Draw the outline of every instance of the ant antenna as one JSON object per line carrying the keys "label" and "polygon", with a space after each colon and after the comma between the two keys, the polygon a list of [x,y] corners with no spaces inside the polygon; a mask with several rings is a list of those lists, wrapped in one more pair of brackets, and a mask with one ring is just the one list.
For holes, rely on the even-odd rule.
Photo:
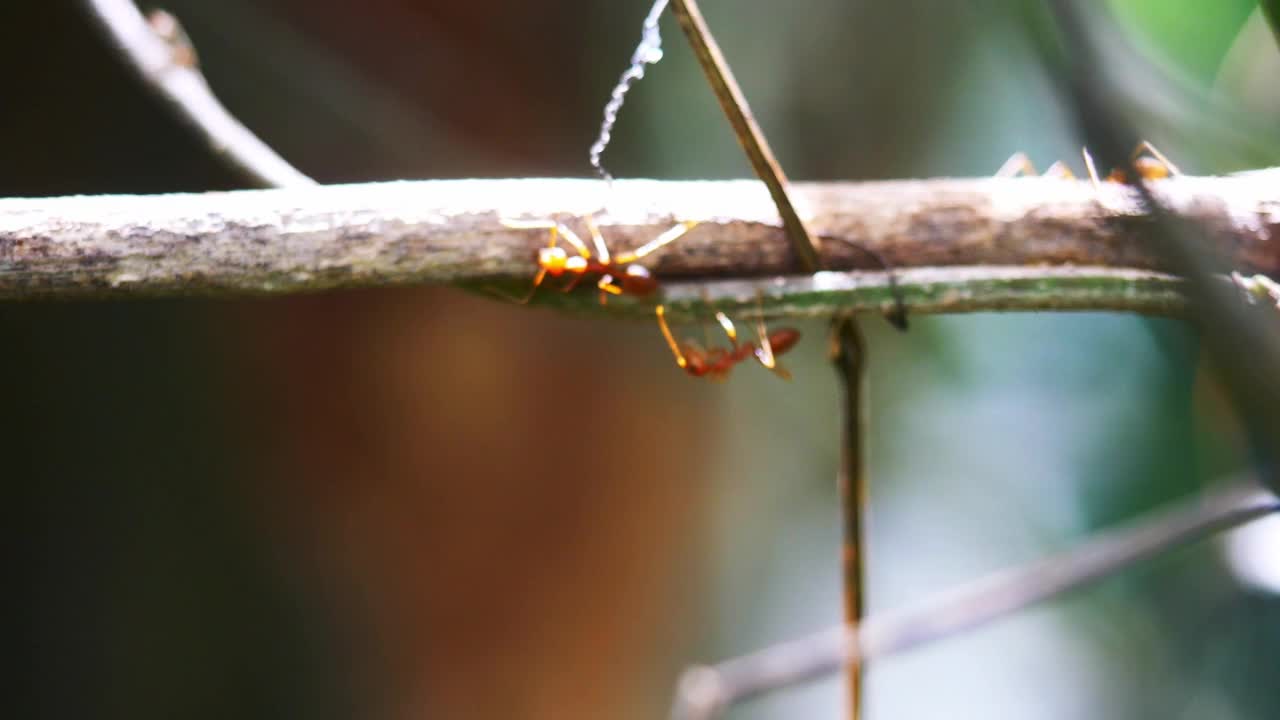
{"label": "ant antenna", "polygon": [[757,315],[756,328],[759,344],[754,354],[758,362],[767,369],[777,372],[789,379],[789,373],[778,366],[771,342],[764,321],[763,298],[763,292],[757,287],[756,294]]}
{"label": "ant antenna", "polygon": [[1091,154],[1086,147],[1082,147],[1081,152],[1090,181],[1096,194],[1101,194],[1100,178],[1095,163]]}
{"label": "ant antenna", "polygon": [[655,64],[663,58],[662,41],[659,26],[659,19],[669,0],[655,0],[643,24],[642,38],[632,56],[630,63],[611,92],[609,100],[604,108],[602,122],[598,138],[589,151],[589,161],[601,179],[611,186],[613,177],[603,166],[601,156],[611,140],[611,134],[626,95],[634,83],[644,77],[646,65]]}
{"label": "ant antenna", "polygon": [[894,327],[901,331],[905,332],[909,325],[905,302],[897,279],[897,275],[894,269],[879,252],[850,239],[841,236],[829,235],[818,235],[823,239],[833,239],[841,241],[869,257],[887,274],[889,289],[894,301],[894,309],[884,314],[885,319]]}

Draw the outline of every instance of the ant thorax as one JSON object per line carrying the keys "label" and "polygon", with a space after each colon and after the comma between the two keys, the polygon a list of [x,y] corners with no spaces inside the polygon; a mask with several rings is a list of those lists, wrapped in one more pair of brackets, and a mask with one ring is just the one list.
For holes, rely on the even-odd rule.
{"label": "ant thorax", "polygon": [[1143,156],[1134,159],[1133,163],[1142,177],[1149,180],[1154,179],[1164,179],[1170,177],[1171,173],[1168,165],[1155,158]]}

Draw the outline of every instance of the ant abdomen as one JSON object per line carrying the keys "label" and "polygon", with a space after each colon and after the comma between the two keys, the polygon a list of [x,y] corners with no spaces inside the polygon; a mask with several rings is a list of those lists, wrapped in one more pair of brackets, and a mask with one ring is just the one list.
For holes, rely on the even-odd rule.
{"label": "ant abdomen", "polygon": [[654,294],[660,286],[658,282],[643,266],[633,265],[628,267],[626,272],[619,279],[624,294],[642,297]]}
{"label": "ant abdomen", "polygon": [[800,332],[792,328],[781,328],[770,333],[768,337],[774,353],[777,354],[783,354],[796,345],[800,339]]}

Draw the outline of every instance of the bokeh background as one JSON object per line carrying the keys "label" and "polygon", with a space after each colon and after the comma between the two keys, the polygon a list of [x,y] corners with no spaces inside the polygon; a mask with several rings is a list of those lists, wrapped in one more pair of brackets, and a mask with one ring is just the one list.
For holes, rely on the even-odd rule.
{"label": "bokeh background", "polygon": [[[746,366],[726,385],[693,383],[673,367],[654,326],[512,308],[446,289],[399,289],[258,300],[0,304],[0,464],[19,535],[20,638],[29,638],[24,717],[339,718],[654,718],[664,714],[678,670],[829,625],[839,619],[836,392],[818,323],[790,359],[793,383]],[[869,601],[872,611],[899,606],[984,572],[1034,558],[1243,467],[1239,434],[1187,326],[1108,313],[917,317],[905,336],[868,317],[873,415]],[[304,171],[326,182],[489,176],[584,175],[602,104],[637,41],[646,3],[595,0],[454,3],[441,0],[171,0],[164,6],[185,21],[213,87],[235,114]],[[800,180],[988,175],[1017,149],[1043,166],[1079,148],[1025,28],[1027,2],[706,0],[704,10],[789,175]],[[1230,544],[1206,542],[999,625],[874,667],[868,675],[869,718],[1273,718],[1280,709],[1280,606],[1263,551],[1243,576]],[[4,0],[0,8],[0,196],[222,190],[243,186],[127,72],[73,0]],[[1280,53],[1250,1],[1112,0],[1109,26],[1142,128],[1186,171],[1212,174],[1277,163]],[[750,172],[671,19],[666,20],[667,57],[631,95],[606,161],[618,176],[744,178]],[[744,706],[733,718],[838,717],[842,690],[835,679]]]}

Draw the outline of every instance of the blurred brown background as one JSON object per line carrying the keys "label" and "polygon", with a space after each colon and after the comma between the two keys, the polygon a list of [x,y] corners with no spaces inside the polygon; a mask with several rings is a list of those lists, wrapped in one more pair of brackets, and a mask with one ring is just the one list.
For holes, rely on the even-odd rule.
{"label": "blurred brown background", "polygon": [[[2,471],[14,489],[27,567],[32,710],[41,717],[649,718],[662,715],[678,668],[823,626],[838,619],[835,400],[820,325],[807,325],[790,385],[748,367],[722,387],[690,382],[673,367],[654,327],[514,309],[445,289],[396,289],[266,300],[0,304]],[[869,317],[875,393],[872,608],[888,607],[1048,549],[1185,491],[1238,462],[1231,424],[1194,385],[1197,359],[1193,334],[1174,322],[1089,315],[917,319],[905,338]],[[235,114],[304,171],[326,183],[433,177],[583,175],[604,99],[638,39],[643,3],[234,0],[173,0],[216,91]],[[1043,165],[1076,147],[1018,23],[1018,2],[739,2],[704,8],[790,175],[806,179],[988,174],[1018,148]],[[872,717],[932,717],[960,707],[988,717],[1271,717],[1280,620],[1274,595],[1239,587],[1215,547],[1201,547],[1092,594],[871,672]],[[242,185],[125,70],[73,1],[9,0],[0,7],[0,196],[216,190]],[[620,176],[739,177],[749,173],[675,27],[666,22],[668,56],[632,94],[605,162]],[[1210,10],[1199,4],[1113,3],[1126,33],[1168,68],[1243,107],[1265,107],[1270,96],[1242,71],[1275,56],[1266,33],[1245,25],[1252,3],[1232,1]],[[1225,142],[1245,131],[1185,105],[1154,139],[1187,168],[1216,172],[1274,161],[1275,144]],[[834,681],[747,709],[742,716],[834,716],[839,690]]]}

